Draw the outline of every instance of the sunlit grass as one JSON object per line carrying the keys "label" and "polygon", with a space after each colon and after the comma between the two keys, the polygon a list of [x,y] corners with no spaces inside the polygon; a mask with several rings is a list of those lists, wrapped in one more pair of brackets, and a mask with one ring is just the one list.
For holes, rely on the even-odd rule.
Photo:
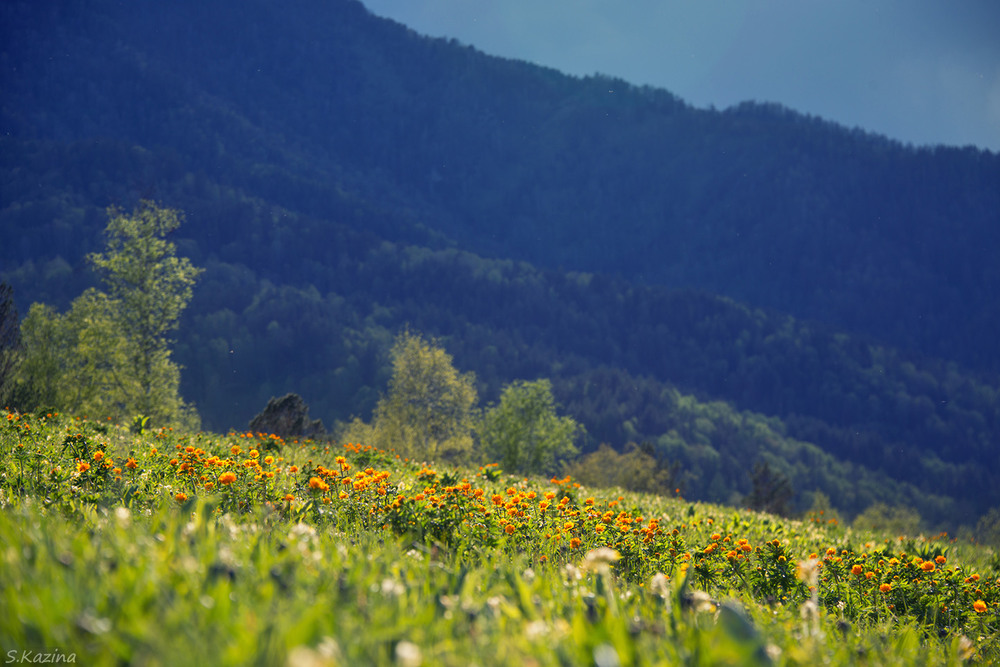
{"label": "sunlit grass", "polygon": [[529,479],[506,476],[494,466],[465,470],[440,469],[363,446],[289,441],[260,433],[184,434],[164,429],[142,434],[115,425],[57,415],[6,415],[0,422],[0,604],[0,650],[75,653],[80,664],[209,664],[524,664],[847,664],[863,659],[880,665],[1000,660],[997,631],[1000,582],[991,553],[947,538],[859,534],[815,516],[798,521],[676,499],[584,488],[567,478]]}

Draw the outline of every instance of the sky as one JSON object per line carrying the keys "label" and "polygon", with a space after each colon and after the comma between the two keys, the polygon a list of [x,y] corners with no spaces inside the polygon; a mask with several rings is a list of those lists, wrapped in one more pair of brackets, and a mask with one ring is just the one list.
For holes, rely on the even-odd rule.
{"label": "sky", "polygon": [[722,109],[743,101],[774,102],[798,111],[916,145],[972,145],[1000,153],[1000,0],[362,0],[373,14],[391,18],[425,35],[454,38],[489,54],[529,61],[578,76],[600,73],[669,90],[694,106]]}

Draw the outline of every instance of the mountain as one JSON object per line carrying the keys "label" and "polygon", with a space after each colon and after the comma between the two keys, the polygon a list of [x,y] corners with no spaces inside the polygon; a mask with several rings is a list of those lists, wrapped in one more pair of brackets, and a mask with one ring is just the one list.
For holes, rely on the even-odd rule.
{"label": "mountain", "polygon": [[393,333],[406,324],[441,338],[461,368],[476,371],[484,399],[495,400],[503,383],[519,378],[551,377],[559,399],[589,429],[586,450],[640,440],[686,469],[688,497],[733,501],[750,490],[747,469],[768,460],[791,479],[803,503],[818,489],[849,513],[875,502],[906,502],[934,522],[969,523],[1000,501],[994,464],[1000,427],[997,250],[1000,244],[1000,155],[972,149],[910,147],[771,105],[750,103],[724,111],[696,110],[669,93],[603,77],[576,78],[520,62],[489,57],[453,41],[425,38],[348,0],[304,0],[292,10],[267,0],[83,1],[7,2],[0,6],[0,170],[0,276],[14,285],[21,306],[40,300],[64,306],[92,280],[82,256],[100,248],[105,206],[152,197],[188,215],[176,239],[181,252],[207,269],[177,340],[185,393],[213,429],[240,428],[273,396],[296,390],[327,421],[368,414],[386,382],[385,353]]}

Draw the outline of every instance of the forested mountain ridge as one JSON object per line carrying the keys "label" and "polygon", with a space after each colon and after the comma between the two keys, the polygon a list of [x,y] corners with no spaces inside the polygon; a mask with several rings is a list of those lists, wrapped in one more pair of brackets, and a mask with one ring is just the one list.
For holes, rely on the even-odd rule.
{"label": "forested mountain ridge", "polygon": [[[551,377],[559,400],[589,429],[588,447],[645,440],[662,456],[683,463],[690,497],[732,500],[749,491],[746,471],[758,460],[773,461],[802,493],[820,489],[851,513],[876,500],[911,503],[932,521],[969,520],[1000,503],[993,463],[1000,426],[995,343],[1000,159],[976,149],[915,149],[762,104],[720,112],[694,110],[670,94],[600,77],[578,79],[522,63],[492,58],[452,42],[427,39],[369,14],[356,1],[307,2],[291,13],[263,0],[123,4],[94,0],[76,3],[5,3],[0,9],[3,33],[0,162],[0,270],[23,301],[68,302],[88,279],[81,256],[99,248],[104,206],[150,195],[188,214],[176,240],[183,254],[207,269],[178,338],[184,391],[211,428],[240,427],[273,395],[298,390],[324,420],[368,413],[385,381],[385,352],[393,332],[406,324],[443,340],[461,368],[477,371],[483,397],[495,399],[502,383],[518,378]],[[656,285],[709,289],[753,305],[690,290]]]}

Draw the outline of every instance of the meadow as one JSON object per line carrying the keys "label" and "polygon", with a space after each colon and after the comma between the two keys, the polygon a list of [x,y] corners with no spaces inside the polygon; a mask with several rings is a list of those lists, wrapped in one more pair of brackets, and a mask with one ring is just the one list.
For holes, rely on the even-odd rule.
{"label": "meadow", "polygon": [[583,487],[569,478],[512,477],[493,465],[456,470],[408,460],[361,444],[299,442],[259,433],[185,433],[55,414],[3,413],[0,422],[0,655],[5,664],[55,662],[95,665],[651,665],[926,665],[1000,662],[1000,560],[991,550],[948,537],[863,534],[818,513],[796,520],[686,500]]}

